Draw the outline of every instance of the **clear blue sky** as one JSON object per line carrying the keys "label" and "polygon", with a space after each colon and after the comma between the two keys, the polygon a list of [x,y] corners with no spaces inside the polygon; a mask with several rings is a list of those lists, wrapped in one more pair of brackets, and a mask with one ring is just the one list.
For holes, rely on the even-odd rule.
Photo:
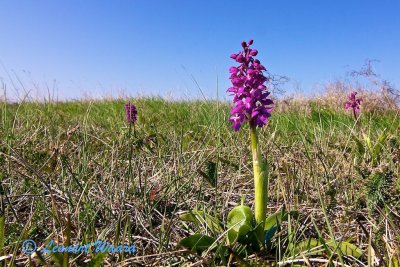
{"label": "clear blue sky", "polygon": [[118,96],[121,91],[134,96],[138,94],[183,97],[197,97],[201,95],[190,75],[193,75],[208,98],[215,97],[218,74],[220,95],[227,98],[225,91],[229,86],[228,69],[234,62],[229,58],[230,54],[239,51],[241,40],[255,39],[254,48],[259,50],[259,58],[271,73],[286,75],[292,80],[286,87],[289,91],[297,84],[306,93],[311,92],[316,84],[344,76],[347,71],[360,68],[367,58],[381,60],[374,66],[382,76],[400,87],[400,1],[370,1],[366,0],[352,1],[333,1],[293,0],[289,1],[187,0],[117,0],[64,0],[0,0],[0,80],[7,84],[8,91],[15,91],[9,77],[11,75],[15,85],[21,91],[15,76],[19,77],[27,90],[35,88],[46,91],[46,86],[52,87],[54,79],[60,98],[79,98],[86,93],[94,97],[109,95]]}

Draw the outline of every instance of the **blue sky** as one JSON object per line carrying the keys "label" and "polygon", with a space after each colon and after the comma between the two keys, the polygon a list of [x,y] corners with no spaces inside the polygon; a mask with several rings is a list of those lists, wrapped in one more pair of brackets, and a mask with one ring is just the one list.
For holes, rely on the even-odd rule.
{"label": "blue sky", "polygon": [[375,64],[376,71],[384,78],[400,87],[400,1],[323,1],[301,0],[266,1],[148,0],[108,0],[64,0],[0,0],[0,78],[7,86],[9,94],[22,94],[23,90],[18,78],[27,90],[47,92],[47,87],[56,89],[56,93],[61,99],[70,98],[112,96],[117,97],[123,92],[130,95],[159,95],[165,97],[200,97],[200,92],[192,78],[196,80],[208,98],[216,97],[218,76],[219,96],[228,98],[225,89],[229,87],[228,68],[235,63],[229,58],[230,54],[240,51],[241,40],[255,39],[253,47],[259,50],[258,57],[271,73],[289,76],[291,80],[285,87],[289,93],[296,88],[306,93],[312,93],[317,85],[338,78],[343,78],[348,71],[361,68],[366,59],[377,59],[381,61]]}

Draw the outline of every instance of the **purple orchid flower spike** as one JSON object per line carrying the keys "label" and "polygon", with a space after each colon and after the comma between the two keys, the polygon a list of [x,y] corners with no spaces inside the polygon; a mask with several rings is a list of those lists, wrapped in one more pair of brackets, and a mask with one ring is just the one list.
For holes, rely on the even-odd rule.
{"label": "purple orchid flower spike", "polygon": [[354,92],[356,91],[352,92],[348,98],[348,99],[345,104],[345,108],[346,110],[351,109],[353,110],[353,115],[357,118],[356,114],[360,111],[360,106],[363,100],[360,96],[359,98],[356,97],[357,93],[358,92]]}
{"label": "purple orchid flower spike", "polygon": [[[229,69],[232,86],[227,91],[233,95],[233,99],[234,105],[231,110],[231,116],[229,120],[232,124],[234,130],[239,131],[244,122],[249,122],[251,146],[253,161],[254,183],[254,215],[257,225],[263,226],[266,218],[266,209],[268,198],[268,165],[261,152],[256,128],[268,124],[268,120],[271,115],[273,102],[269,97],[270,94],[265,84],[268,79],[263,73],[266,69],[259,60],[254,58],[258,53],[258,51],[249,47],[253,44],[253,39],[247,43],[242,41],[242,46],[243,50],[236,54],[232,54],[231,58],[237,62],[240,66],[234,66]],[[256,231],[257,239],[264,245],[264,227],[257,227]]]}
{"label": "purple orchid flower spike", "polygon": [[137,110],[135,106],[129,102],[125,105],[125,109],[126,121],[131,124],[135,124],[135,123],[137,119]]}
{"label": "purple orchid flower spike", "polygon": [[231,111],[231,115],[230,120],[235,131],[239,131],[243,123],[247,122],[258,127],[262,127],[268,123],[268,119],[271,115],[273,101],[268,97],[270,93],[264,83],[269,79],[262,74],[266,69],[260,62],[260,61],[254,58],[258,53],[258,51],[249,47],[254,43],[251,39],[248,43],[242,42],[243,51],[236,54],[232,54],[230,57],[240,64],[239,66],[233,66],[229,69],[232,86],[226,91],[231,93],[234,97],[234,106]]}

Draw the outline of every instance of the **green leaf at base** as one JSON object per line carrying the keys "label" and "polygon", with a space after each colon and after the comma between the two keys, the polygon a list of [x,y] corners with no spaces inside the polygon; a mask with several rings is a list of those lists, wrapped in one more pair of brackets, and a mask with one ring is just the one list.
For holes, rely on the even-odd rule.
{"label": "green leaf at base", "polygon": [[201,210],[190,210],[192,211],[185,212],[180,215],[180,220],[185,221],[193,222],[197,224],[204,225],[205,223],[207,227],[215,234],[217,234],[223,232],[223,229],[221,225],[221,222],[216,218]]}
{"label": "green leaf at base", "polygon": [[227,220],[228,234],[228,240],[230,244],[232,244],[245,238],[245,237],[252,229],[253,215],[250,207],[241,205],[234,208],[229,212]]}
{"label": "green leaf at base", "polygon": [[324,245],[330,249],[334,252],[338,250],[340,249],[343,255],[348,256],[352,256],[356,258],[360,258],[363,254],[362,250],[353,244],[343,241],[337,241],[338,245],[338,249],[336,249],[335,243],[331,240],[327,241],[319,240],[312,238],[299,242],[296,246],[294,250],[295,253],[307,253],[307,255],[318,255],[323,254],[324,250]]}
{"label": "green leaf at base", "polygon": [[212,245],[213,245],[216,240],[213,238],[205,235],[199,234],[195,234],[181,240],[179,243],[180,246],[184,247],[193,251],[195,251],[199,254],[208,249]]}

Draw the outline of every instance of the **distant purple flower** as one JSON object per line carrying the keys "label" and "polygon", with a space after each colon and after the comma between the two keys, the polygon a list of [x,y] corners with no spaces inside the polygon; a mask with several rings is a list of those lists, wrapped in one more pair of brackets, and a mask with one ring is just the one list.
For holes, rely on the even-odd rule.
{"label": "distant purple flower", "polygon": [[357,92],[352,92],[348,98],[348,99],[345,104],[345,109],[352,109],[354,114],[359,112],[361,103],[364,100],[361,97],[357,98],[356,97]]}
{"label": "distant purple flower", "polygon": [[126,122],[134,124],[136,122],[137,118],[137,110],[135,106],[129,102],[126,105],[125,103],[125,108]]}
{"label": "distant purple flower", "polygon": [[249,121],[251,125],[262,127],[268,123],[268,119],[271,115],[273,101],[268,98],[269,94],[267,87],[263,84],[269,79],[262,72],[266,70],[259,60],[252,58],[258,54],[258,51],[254,49],[250,49],[250,45],[254,42],[251,39],[248,43],[242,42],[243,51],[236,54],[232,54],[230,57],[240,64],[239,66],[234,66],[229,69],[231,75],[230,78],[233,86],[226,91],[230,92],[234,97],[233,101],[235,105],[231,111],[231,116],[229,120],[233,123],[233,127],[235,131],[238,131],[243,123]]}

